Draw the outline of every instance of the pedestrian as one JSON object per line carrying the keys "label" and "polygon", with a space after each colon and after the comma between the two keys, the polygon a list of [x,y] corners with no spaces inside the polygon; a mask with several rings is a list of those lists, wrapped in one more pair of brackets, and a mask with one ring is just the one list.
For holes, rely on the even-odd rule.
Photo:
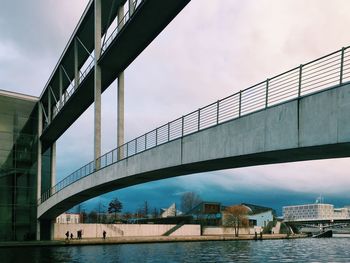
{"label": "pedestrian", "polygon": [[66,240],[68,240],[69,236],[69,231],[67,231],[65,235],[66,236]]}
{"label": "pedestrian", "polygon": [[103,234],[103,239],[106,239],[106,231],[104,229]]}
{"label": "pedestrian", "polygon": [[70,234],[70,238],[72,241],[73,237],[73,233]]}

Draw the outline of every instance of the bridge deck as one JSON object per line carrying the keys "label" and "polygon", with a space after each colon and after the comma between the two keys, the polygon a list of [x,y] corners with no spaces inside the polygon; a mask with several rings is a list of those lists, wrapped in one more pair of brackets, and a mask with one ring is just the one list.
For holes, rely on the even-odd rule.
{"label": "bridge deck", "polygon": [[72,175],[73,181],[52,188],[49,196],[43,196],[44,200],[38,207],[38,218],[52,218],[81,202],[110,191],[138,184],[171,177],[201,172],[240,167],[318,159],[350,157],[350,121],[349,117],[350,107],[350,84],[340,86],[321,92],[300,98],[231,120],[209,128],[204,129],[130,156],[125,159],[104,164],[102,169],[80,177],[80,172]]}

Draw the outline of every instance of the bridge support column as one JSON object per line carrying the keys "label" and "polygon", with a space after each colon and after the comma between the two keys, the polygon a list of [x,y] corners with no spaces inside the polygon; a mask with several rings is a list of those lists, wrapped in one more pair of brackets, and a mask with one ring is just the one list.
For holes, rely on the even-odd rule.
{"label": "bridge support column", "polygon": [[[43,122],[42,115],[42,109],[40,105],[38,103],[38,135],[37,154],[37,200],[40,200],[41,196],[41,188],[42,168],[42,149],[40,137],[42,133],[42,120]],[[40,240],[40,222],[41,221],[37,220],[36,239],[39,240]]]}
{"label": "bridge support column", "polygon": [[78,41],[75,37],[74,42],[74,81],[74,89],[76,90],[78,87],[80,83],[79,65],[79,57],[78,48],[79,46]]}
{"label": "bridge support column", "polygon": [[[119,74],[118,79],[117,103],[117,147],[118,147],[124,144],[124,71]],[[124,26],[123,20],[124,14],[124,6],[120,6],[118,12],[118,24],[120,27]],[[123,151],[118,151],[118,159],[122,159],[124,157],[123,155]],[[129,9],[132,4],[131,1],[129,1]],[[133,13],[133,9],[130,9],[130,13],[132,11]]]}
{"label": "bridge support column", "polygon": [[56,142],[54,142],[51,147],[51,181],[50,186],[53,187],[56,183]]}
{"label": "bridge support column", "polygon": [[59,71],[59,108],[60,110],[63,105],[63,76],[62,69],[60,66]]}
{"label": "bridge support column", "polygon": [[95,169],[99,169],[100,163],[98,159],[101,155],[101,69],[97,62],[100,57],[101,53],[101,34],[102,36],[101,29],[101,0],[95,0],[94,4],[95,12],[95,37],[94,35],[95,41],[95,47],[94,66],[95,64],[94,71],[94,112],[94,151]]}
{"label": "bridge support column", "polygon": [[133,0],[128,0],[129,8],[129,17],[133,14],[135,9],[135,5]]}

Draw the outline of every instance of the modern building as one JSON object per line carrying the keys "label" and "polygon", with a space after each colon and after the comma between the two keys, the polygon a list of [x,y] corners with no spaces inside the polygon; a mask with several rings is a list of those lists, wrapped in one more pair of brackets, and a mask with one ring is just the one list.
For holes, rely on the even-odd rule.
{"label": "modern building", "polygon": [[26,240],[35,239],[36,229],[37,179],[37,143],[38,139],[37,132],[38,128],[37,113],[37,104],[38,98],[30,96],[0,90],[0,190],[0,241],[19,240]]}
{"label": "modern building", "polygon": [[[262,228],[267,226],[269,222],[273,221],[275,212],[272,208],[265,207],[251,204],[241,203],[243,204],[239,204],[247,209],[247,218],[249,221],[249,226],[252,227],[262,227]],[[222,222],[224,226],[225,224],[225,219],[226,213],[225,211],[226,207],[222,207]]]}
{"label": "modern building", "polygon": [[310,221],[329,220],[350,219],[350,210],[347,208],[336,208],[331,204],[316,203],[314,204],[297,205],[291,206],[283,206],[283,216],[285,221]]}
{"label": "modern building", "polygon": [[174,202],[171,206],[165,209],[161,209],[161,216],[162,218],[173,217],[177,215],[176,205]]}
{"label": "modern building", "polygon": [[80,217],[81,218],[80,214],[72,213],[64,213],[62,214],[56,218],[56,223],[65,224],[77,224],[81,223]]}
{"label": "modern building", "polygon": [[185,214],[192,216],[194,224],[195,223],[199,223],[203,225],[217,225],[221,224],[221,212],[222,208],[221,203],[217,202],[209,202],[205,201],[200,203]]}
{"label": "modern building", "polygon": [[251,226],[266,227],[269,222],[273,221],[275,212],[272,208],[265,207],[251,204],[247,204],[243,203],[242,205],[248,208],[248,218]]}

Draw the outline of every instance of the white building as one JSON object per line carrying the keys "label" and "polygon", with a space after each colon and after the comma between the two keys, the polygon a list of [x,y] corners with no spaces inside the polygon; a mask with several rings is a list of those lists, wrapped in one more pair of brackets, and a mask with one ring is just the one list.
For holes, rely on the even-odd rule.
{"label": "white building", "polygon": [[253,222],[254,227],[255,226],[262,227],[266,227],[269,222],[273,221],[273,215],[272,210],[269,210],[267,211],[255,214],[248,215],[248,217],[249,221]]}
{"label": "white building", "polygon": [[164,218],[168,217],[172,217],[176,216],[176,205],[174,202],[170,207],[166,209],[162,209],[161,217]]}
{"label": "white building", "polygon": [[80,222],[80,214],[68,213],[64,213],[62,214],[56,218],[56,223],[67,224],[79,224]]}
{"label": "white building", "polygon": [[349,210],[348,208],[343,208],[335,209],[333,205],[320,203],[313,204],[300,205],[288,206],[283,206],[283,216],[285,221],[296,221],[323,220],[346,219],[350,219]]}

